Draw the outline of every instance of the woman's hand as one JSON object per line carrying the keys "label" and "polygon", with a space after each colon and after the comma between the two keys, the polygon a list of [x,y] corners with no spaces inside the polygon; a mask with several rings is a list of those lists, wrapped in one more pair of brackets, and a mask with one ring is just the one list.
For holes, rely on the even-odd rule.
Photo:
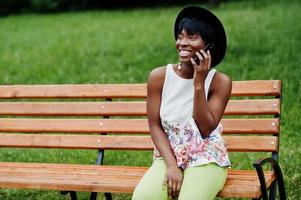
{"label": "woman's hand", "polygon": [[210,52],[208,49],[207,54],[205,51],[201,50],[199,54],[199,52],[196,52],[196,55],[200,61],[198,65],[191,57],[191,62],[194,68],[194,73],[193,77],[194,81],[194,86],[197,88],[203,88],[204,86],[205,80],[209,71],[211,64],[211,57]]}
{"label": "woman's hand", "polygon": [[175,199],[178,197],[181,187],[183,178],[183,174],[181,169],[176,166],[169,166],[171,167],[167,167],[166,175],[165,179],[163,183],[163,187],[166,187],[167,185],[168,195],[169,199]]}

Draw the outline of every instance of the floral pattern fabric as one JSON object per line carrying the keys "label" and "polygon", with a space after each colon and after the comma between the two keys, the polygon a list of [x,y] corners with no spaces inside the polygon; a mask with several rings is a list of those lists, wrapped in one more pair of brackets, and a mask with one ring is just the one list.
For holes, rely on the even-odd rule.
{"label": "floral pattern fabric", "polygon": [[[225,143],[221,135],[222,131],[221,123],[207,138],[202,138],[200,132],[195,123],[194,119],[191,116],[187,121],[179,123],[180,122],[172,122],[161,118],[161,123],[164,130],[169,140],[172,151],[176,158],[178,166],[183,169],[190,167],[197,166],[210,163],[216,163],[220,166],[224,167],[226,166],[230,166],[230,163]],[[159,153],[159,152],[155,147],[154,154],[154,159],[162,158]]]}

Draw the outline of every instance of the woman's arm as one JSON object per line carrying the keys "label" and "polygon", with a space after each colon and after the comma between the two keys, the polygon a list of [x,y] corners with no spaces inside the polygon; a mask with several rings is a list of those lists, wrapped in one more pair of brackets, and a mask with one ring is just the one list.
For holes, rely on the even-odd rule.
{"label": "woman's arm", "polygon": [[[210,53],[201,52],[204,58],[203,62],[201,62],[199,66],[195,63],[193,63],[195,71],[194,72],[194,96],[193,113],[193,117],[201,133],[203,138],[208,137],[212,131],[216,128],[221,119],[225,109],[231,93],[232,87],[232,82],[230,78],[226,75],[221,73],[216,73],[212,81],[208,94],[208,99],[206,102],[205,91],[205,81],[211,62],[211,58]],[[203,59],[202,57],[199,59]]]}
{"label": "woman's arm", "polygon": [[208,101],[206,101],[205,92],[204,88],[195,88],[194,93],[194,109],[193,116],[196,123],[203,137],[208,137],[211,132],[216,128],[219,123],[221,119],[228,101],[231,93],[232,83],[229,77],[224,74],[216,73],[212,81],[211,86],[210,96],[208,97]]}
{"label": "woman's arm", "polygon": [[168,188],[168,192],[170,197],[176,197],[180,189],[182,181],[182,171],[178,168],[177,163],[175,157],[172,152],[168,139],[162,128],[160,118],[160,113],[161,95],[165,77],[165,72],[166,68],[162,67],[153,70],[149,76],[147,87],[147,113],[151,136],[154,143],[157,149],[159,150],[160,154],[164,159],[167,166],[166,178],[163,184],[167,184]]}

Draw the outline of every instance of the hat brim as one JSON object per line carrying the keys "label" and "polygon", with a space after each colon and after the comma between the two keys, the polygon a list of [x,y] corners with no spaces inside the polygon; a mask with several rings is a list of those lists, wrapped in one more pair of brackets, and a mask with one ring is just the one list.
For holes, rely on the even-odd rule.
{"label": "hat brim", "polygon": [[226,53],[227,45],[227,40],[225,31],[223,26],[220,20],[212,13],[206,9],[205,9],[201,7],[193,6],[188,6],[190,7],[186,7],[182,10],[180,12],[176,18],[174,29],[174,32],[175,40],[177,40],[177,37],[176,30],[181,19],[188,17],[192,17],[204,22],[211,26],[213,30],[215,33],[215,39],[214,37],[215,43],[214,52],[215,53],[211,54],[212,58],[211,67],[214,67],[220,63],[223,59]]}

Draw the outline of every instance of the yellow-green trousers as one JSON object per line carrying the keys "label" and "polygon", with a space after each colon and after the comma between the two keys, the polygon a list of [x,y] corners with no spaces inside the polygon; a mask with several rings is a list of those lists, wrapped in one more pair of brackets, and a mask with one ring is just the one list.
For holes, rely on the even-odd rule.
{"label": "yellow-green trousers", "polygon": [[[223,187],[225,183],[227,176],[227,168],[220,167],[214,163],[203,165],[195,167],[189,167],[183,170],[183,180],[181,188],[179,195],[178,200],[213,200],[218,193]],[[152,165],[146,173],[142,178],[136,188],[133,194],[132,200],[168,200],[167,186],[165,188],[163,183],[166,173],[166,165],[164,159],[156,159]]]}

